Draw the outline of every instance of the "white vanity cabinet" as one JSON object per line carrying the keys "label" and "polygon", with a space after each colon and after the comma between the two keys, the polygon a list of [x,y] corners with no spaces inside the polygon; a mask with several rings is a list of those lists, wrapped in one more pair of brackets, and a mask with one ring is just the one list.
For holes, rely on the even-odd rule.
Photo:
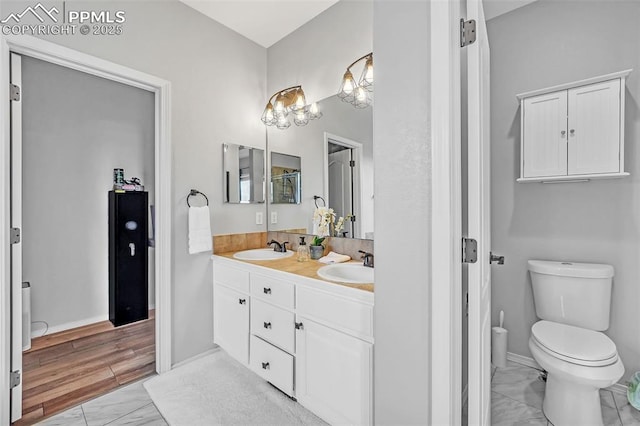
{"label": "white vanity cabinet", "polygon": [[521,175],[517,182],[525,182],[585,180],[596,178],[610,178],[628,176],[624,171],[624,114],[625,80],[631,70],[602,76],[567,84],[525,93],[518,95],[521,106]]}
{"label": "white vanity cabinet", "polygon": [[251,335],[250,346],[250,366],[252,370],[291,397],[294,397],[294,366],[295,336],[295,315],[293,311],[294,305],[295,283],[253,272],[250,274],[251,292],[253,300],[250,312]]}
{"label": "white vanity cabinet", "polygon": [[249,272],[225,265],[217,265],[214,269],[213,302],[214,326],[214,342],[225,349],[231,356],[246,366],[249,362],[249,333],[250,329],[249,318],[250,301],[249,292]]}
{"label": "white vanity cabinet", "polygon": [[[235,358],[321,418],[331,424],[372,424],[373,380],[373,293],[233,260],[220,256],[213,256],[214,294],[214,341]],[[239,302],[244,297],[247,303]]]}
{"label": "white vanity cabinet", "polygon": [[339,298],[325,291],[308,288],[300,288],[297,295],[296,334],[296,397],[301,404],[331,424],[346,424],[363,425],[372,424],[372,414],[373,334],[373,306],[344,298]]}

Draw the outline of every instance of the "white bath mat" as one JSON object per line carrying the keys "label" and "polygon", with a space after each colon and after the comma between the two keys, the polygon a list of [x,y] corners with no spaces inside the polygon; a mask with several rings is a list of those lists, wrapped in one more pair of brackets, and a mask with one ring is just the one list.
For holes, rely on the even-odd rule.
{"label": "white bath mat", "polygon": [[323,421],[257,376],[251,371],[230,357],[222,349],[218,351],[147,381],[144,385],[161,414],[171,426],[251,425],[327,425]]}

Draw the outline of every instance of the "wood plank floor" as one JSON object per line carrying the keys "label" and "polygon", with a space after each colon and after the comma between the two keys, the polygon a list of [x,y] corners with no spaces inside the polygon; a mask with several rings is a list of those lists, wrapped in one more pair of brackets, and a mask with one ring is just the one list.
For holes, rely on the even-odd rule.
{"label": "wood plank floor", "polygon": [[150,311],[150,319],[115,328],[109,321],[94,324],[34,339],[30,350],[23,353],[23,418],[14,425],[30,425],[66,409],[108,392],[118,387],[155,373],[155,324],[154,311]]}

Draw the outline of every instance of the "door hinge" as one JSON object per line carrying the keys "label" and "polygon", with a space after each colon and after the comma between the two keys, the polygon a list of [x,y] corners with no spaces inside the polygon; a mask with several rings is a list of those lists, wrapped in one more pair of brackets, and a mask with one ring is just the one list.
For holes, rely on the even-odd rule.
{"label": "door hinge", "polygon": [[476,21],[472,19],[467,21],[461,18],[460,21],[460,47],[464,47],[470,45],[476,41]]}
{"label": "door hinge", "polygon": [[21,93],[20,87],[14,84],[10,84],[10,101],[20,101],[20,97]]}
{"label": "door hinge", "polygon": [[462,238],[462,263],[477,263],[477,240],[468,238]]}
{"label": "door hinge", "polygon": [[355,168],[355,160],[351,160],[350,159],[349,166],[353,168],[354,166]]}
{"label": "door hinge", "polygon": [[20,243],[21,239],[21,237],[20,228],[10,228],[10,244],[16,244]]}
{"label": "door hinge", "polygon": [[11,371],[10,374],[10,389],[12,389],[16,387],[21,384],[21,373],[18,369],[17,371]]}

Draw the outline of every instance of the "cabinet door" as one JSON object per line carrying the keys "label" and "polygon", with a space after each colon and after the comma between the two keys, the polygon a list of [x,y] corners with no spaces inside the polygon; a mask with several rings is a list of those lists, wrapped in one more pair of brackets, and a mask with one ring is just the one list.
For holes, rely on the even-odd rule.
{"label": "cabinet door", "polygon": [[249,296],[220,285],[214,285],[214,342],[220,346],[230,355],[242,363],[248,366],[249,356]]}
{"label": "cabinet door", "polygon": [[620,167],[620,79],[576,88],[568,90],[568,109],[569,113],[568,124],[568,171],[568,175],[585,174],[610,173],[621,172]]}
{"label": "cabinet door", "polygon": [[523,178],[567,175],[567,91],[562,91],[528,98],[523,101],[523,142],[522,146],[523,152]]}
{"label": "cabinet door", "polygon": [[372,398],[372,345],[363,341],[314,322],[298,315],[298,330],[296,336],[296,397],[301,404],[330,424],[349,424],[362,425],[371,424]]}

